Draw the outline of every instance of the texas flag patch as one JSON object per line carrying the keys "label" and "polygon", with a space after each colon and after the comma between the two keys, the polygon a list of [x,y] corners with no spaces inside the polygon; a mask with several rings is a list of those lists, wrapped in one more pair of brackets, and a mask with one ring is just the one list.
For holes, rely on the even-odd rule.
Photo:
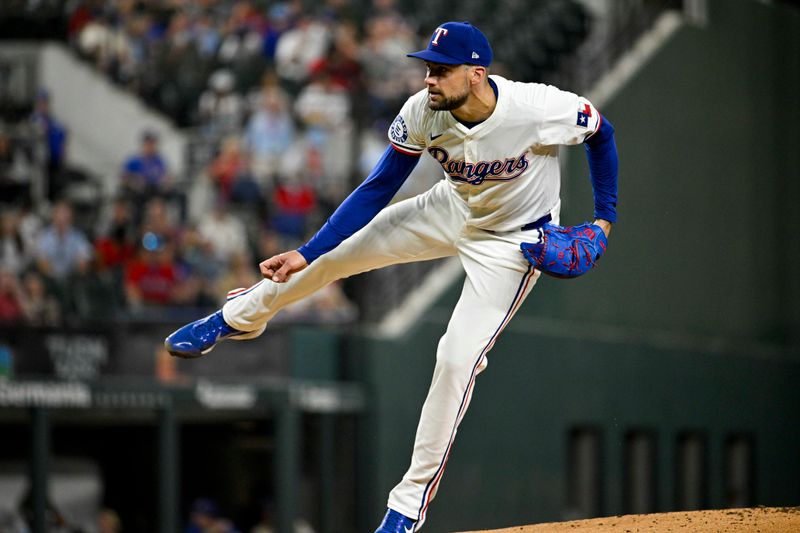
{"label": "texas flag patch", "polygon": [[590,121],[589,119],[592,117],[591,105],[583,103],[585,104],[579,105],[577,116],[577,125],[584,127],[589,127]]}

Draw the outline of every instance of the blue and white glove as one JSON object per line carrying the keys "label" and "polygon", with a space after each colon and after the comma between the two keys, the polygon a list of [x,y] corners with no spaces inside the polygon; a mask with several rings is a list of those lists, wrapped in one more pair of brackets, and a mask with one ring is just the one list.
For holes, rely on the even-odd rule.
{"label": "blue and white glove", "polygon": [[607,239],[605,234],[599,226],[588,223],[566,227],[548,223],[541,228],[543,235],[540,243],[530,243],[524,242],[520,244],[521,251],[529,262],[537,269],[546,274],[560,278],[572,278],[580,276],[591,270],[607,248]]}

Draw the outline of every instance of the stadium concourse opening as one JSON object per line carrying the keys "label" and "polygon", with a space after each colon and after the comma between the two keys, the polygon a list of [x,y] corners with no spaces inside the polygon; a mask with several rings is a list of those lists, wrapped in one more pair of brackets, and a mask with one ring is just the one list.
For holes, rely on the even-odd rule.
{"label": "stadium concourse opening", "polygon": [[[76,512],[75,500],[84,499],[87,513],[96,514],[100,509],[92,508],[101,493],[101,506],[114,509],[125,522],[127,531],[158,531],[158,500],[153,496],[158,485],[157,427],[154,420],[139,415],[137,422],[125,416],[115,424],[109,420],[64,418],[54,415],[50,429],[51,455],[49,461],[51,469],[47,507],[71,524],[86,522]],[[274,478],[271,457],[275,450],[269,421],[243,420],[197,421],[182,423],[177,439],[185,444],[175,467],[182,490],[179,497],[180,521],[186,520],[195,498],[213,496],[220,511],[238,523],[257,523],[265,503],[273,499],[273,489],[267,481]],[[30,430],[27,424],[4,423],[0,449],[3,466],[0,470],[0,486],[9,489],[0,500],[11,498],[21,503],[21,515],[30,516],[30,488],[25,480],[30,447]],[[235,486],[254,496],[245,502],[233,491],[221,491],[220,487]],[[68,488],[69,496],[61,488]]]}
{"label": "stadium concourse opening", "polygon": [[98,380],[93,386],[26,381],[0,383],[0,424],[4,428],[0,440],[0,531],[15,531],[4,526],[22,521],[33,524],[32,531],[48,531],[53,519],[81,531],[93,531],[92,524],[103,508],[112,509],[125,524],[125,531],[174,532],[201,511],[227,523],[277,524],[282,531],[301,518],[330,527],[334,520],[352,527],[355,488],[353,478],[334,479],[334,469],[357,472],[353,447],[355,427],[352,413],[362,408],[358,391],[331,384],[291,382],[229,385],[205,381],[196,385],[142,388],[133,387],[129,379],[127,388],[104,389]]}

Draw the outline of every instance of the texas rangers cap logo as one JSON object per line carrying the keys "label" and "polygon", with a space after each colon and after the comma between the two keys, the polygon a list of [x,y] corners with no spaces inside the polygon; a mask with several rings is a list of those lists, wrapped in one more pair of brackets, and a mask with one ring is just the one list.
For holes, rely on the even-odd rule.
{"label": "texas rangers cap logo", "polygon": [[438,46],[438,41],[441,36],[449,34],[447,29],[442,27],[438,27],[434,32],[431,42],[431,45],[436,46]]}

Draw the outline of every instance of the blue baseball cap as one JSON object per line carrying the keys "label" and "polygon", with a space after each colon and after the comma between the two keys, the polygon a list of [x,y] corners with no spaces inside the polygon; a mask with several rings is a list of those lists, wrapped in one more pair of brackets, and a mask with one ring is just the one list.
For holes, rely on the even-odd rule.
{"label": "blue baseball cap", "polygon": [[426,49],[418,52],[407,54],[408,57],[412,57],[435,63],[448,64],[469,64],[487,67],[491,64],[493,56],[492,50],[487,38],[479,29],[467,22],[447,22],[436,28],[433,33]]}

